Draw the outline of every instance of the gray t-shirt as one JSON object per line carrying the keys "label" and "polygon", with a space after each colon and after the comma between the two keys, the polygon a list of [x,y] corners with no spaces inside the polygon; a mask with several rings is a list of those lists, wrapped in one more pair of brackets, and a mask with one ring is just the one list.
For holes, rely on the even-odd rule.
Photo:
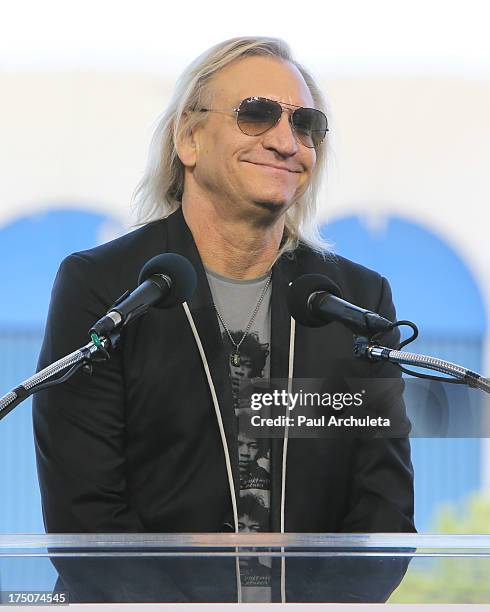
{"label": "gray t-shirt", "polygon": [[[245,532],[270,532],[270,440],[252,438],[239,428],[238,435],[240,482],[240,498],[238,502],[239,530]],[[270,370],[270,314],[272,289],[270,283],[249,331],[240,345],[240,365],[233,364],[231,358],[235,348],[218,317],[224,345],[230,356],[230,374],[232,383],[235,413],[238,418],[242,410],[246,410],[247,402],[240,402],[240,391],[254,378],[269,378]],[[241,340],[269,278],[269,274],[255,279],[247,280],[229,279],[206,268],[207,276],[215,306],[236,344]],[[271,558],[240,557],[240,569],[242,588],[242,601],[270,601],[270,592]]]}

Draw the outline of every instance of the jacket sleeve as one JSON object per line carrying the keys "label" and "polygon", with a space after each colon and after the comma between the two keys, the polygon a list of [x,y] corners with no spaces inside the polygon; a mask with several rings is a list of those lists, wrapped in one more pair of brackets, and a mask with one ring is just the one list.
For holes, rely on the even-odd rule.
{"label": "jacket sleeve", "polygon": [[[125,395],[120,351],[113,351],[110,361],[95,364],[92,376],[79,372],[66,383],[41,391],[34,397],[33,412],[36,458],[46,532],[54,533],[86,533],[145,532],[144,528],[128,500],[126,484],[124,443],[125,433]],[[70,602],[125,602],[170,600],[183,602],[187,599],[159,561],[145,558],[101,557],[80,557],[65,558],[53,557],[52,561],[61,576],[56,588],[69,591]],[[116,296],[104,299],[102,275],[91,261],[80,255],[72,255],[62,263],[54,284],[44,339],[38,365],[39,369],[88,343],[88,331],[94,322],[104,314]]]}
{"label": "jacket sleeve", "polygon": [[[416,532],[413,520],[414,507],[413,472],[408,435],[391,438],[387,437],[375,438],[364,437],[357,440],[357,450],[353,464],[352,483],[349,500],[349,506],[341,528],[341,532]],[[375,407],[377,411],[395,416],[399,422],[404,420],[409,426],[403,400],[403,384],[399,368],[387,362],[378,362],[371,365],[371,374],[373,382],[380,379],[395,379],[390,387],[391,391],[383,401],[389,405]],[[389,284],[386,279],[382,278],[381,293],[377,312],[392,321],[396,321],[396,315]],[[395,348],[399,342],[399,332],[397,328],[380,338],[380,344]]]}
{"label": "jacket sleeve", "polygon": [[[33,413],[36,455],[45,525],[47,532],[129,532],[144,531],[141,523],[127,501],[124,450],[124,419],[125,397],[120,354],[115,350],[108,362],[95,364],[92,377],[80,372],[67,382],[41,392],[34,397]],[[107,309],[95,266],[81,255],[72,255],[62,262],[53,287],[45,334],[38,365],[40,369],[89,342],[88,331],[92,325]]]}

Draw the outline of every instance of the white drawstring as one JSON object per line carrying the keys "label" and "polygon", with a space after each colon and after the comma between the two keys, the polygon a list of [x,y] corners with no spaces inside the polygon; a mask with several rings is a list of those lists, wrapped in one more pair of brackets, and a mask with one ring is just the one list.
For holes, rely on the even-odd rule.
{"label": "white drawstring", "polygon": [[[183,306],[197,345],[206,375],[214,406],[224,452],[232,505],[235,528],[235,533],[239,533],[237,503],[233,476],[229,452],[218,400],[207,359],[198,332],[188,305],[184,301]],[[285,501],[288,434],[289,428],[287,419],[286,422],[283,445],[282,464],[281,491],[280,526],[280,532],[285,533]],[[288,397],[291,397],[292,390],[294,363],[295,329],[295,321],[291,316],[290,323],[290,334],[288,368]],[[285,580],[285,566],[284,547],[281,547],[281,602],[286,603]],[[235,567],[237,584],[238,602],[242,603],[242,594],[238,554],[235,559]],[[289,401],[286,415],[289,416]],[[239,552],[237,547],[235,552]]]}
{"label": "white drawstring", "polygon": [[[239,533],[238,522],[238,518],[237,503],[233,476],[229,452],[220,409],[218,400],[207,359],[196,327],[190,310],[186,302],[183,302],[183,307],[190,325],[199,351],[206,375],[212,398],[218,424],[223,447],[230,491],[232,504],[235,527],[235,533]],[[238,554],[235,558],[235,566],[237,585],[238,603],[242,603],[242,594],[240,574],[239,559]],[[235,552],[238,553],[238,547]]]}
{"label": "white drawstring", "polygon": [[[280,532],[285,534],[285,503],[286,481],[287,454],[288,444],[289,421],[286,419],[284,438],[283,444],[282,467],[281,498]],[[290,322],[290,336],[289,349],[288,372],[288,399],[291,398],[293,378],[294,364],[295,334],[295,319],[291,317]],[[286,604],[285,573],[285,564],[284,549],[282,546],[281,551],[281,602]],[[290,399],[288,401],[286,416],[290,416],[289,407]]]}

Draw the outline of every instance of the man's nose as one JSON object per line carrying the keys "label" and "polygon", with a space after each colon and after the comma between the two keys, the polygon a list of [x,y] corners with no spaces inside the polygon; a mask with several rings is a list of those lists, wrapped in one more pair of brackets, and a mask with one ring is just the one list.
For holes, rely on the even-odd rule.
{"label": "man's nose", "polygon": [[263,135],[263,146],[267,149],[273,149],[283,157],[290,157],[298,151],[299,145],[290,122],[289,112],[283,111],[280,119],[277,124]]}

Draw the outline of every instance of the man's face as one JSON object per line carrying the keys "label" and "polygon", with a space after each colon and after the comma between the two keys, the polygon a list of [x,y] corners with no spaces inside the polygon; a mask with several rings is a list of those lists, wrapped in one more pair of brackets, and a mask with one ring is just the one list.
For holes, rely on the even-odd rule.
{"label": "man's face", "polygon": [[252,362],[250,358],[246,355],[242,355],[240,361],[240,366],[236,366],[231,364],[230,368],[232,376],[241,379],[250,379],[252,371]]}
{"label": "man's face", "polygon": [[255,461],[258,455],[259,449],[257,441],[240,434],[238,438],[239,468],[242,475],[246,474],[249,469],[251,464]]}
{"label": "man's face", "polygon": [[194,130],[194,166],[191,170],[199,190],[225,213],[230,212],[250,218],[251,213],[258,219],[283,212],[301,196],[309,185],[316,160],[315,150],[306,147],[297,140],[289,122],[289,113],[295,109],[284,110],[280,120],[275,126],[259,136],[248,136],[241,132],[232,109],[237,108],[243,99],[253,96],[259,96],[299,106],[314,107],[310,92],[299,71],[289,63],[278,59],[263,57],[247,57],[232,63],[215,75],[210,87],[211,96],[206,104],[207,108],[230,110],[230,113],[208,112],[205,121]]}
{"label": "man's face", "polygon": [[255,532],[260,532],[261,528],[260,524],[257,520],[250,516],[246,514],[240,516],[239,527],[240,532],[250,533]]}

